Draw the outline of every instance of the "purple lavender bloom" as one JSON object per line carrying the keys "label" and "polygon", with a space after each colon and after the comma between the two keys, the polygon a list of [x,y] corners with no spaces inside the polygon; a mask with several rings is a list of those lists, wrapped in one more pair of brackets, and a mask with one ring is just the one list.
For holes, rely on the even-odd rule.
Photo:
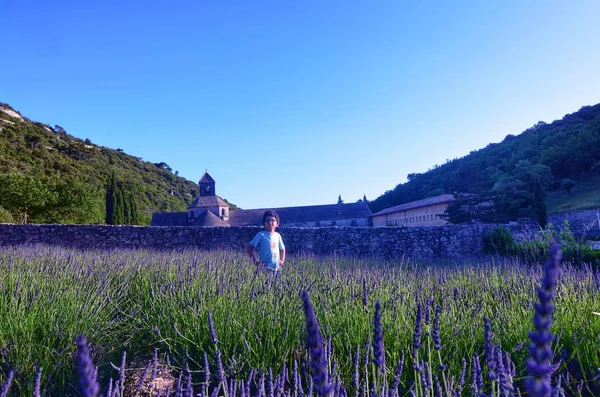
{"label": "purple lavender bloom", "polygon": [[360,348],[357,344],[357,347],[354,362],[353,384],[354,385],[355,393],[355,397],[359,397],[360,381]]}
{"label": "purple lavender bloom", "polygon": [[207,386],[210,381],[210,376],[211,374],[210,369],[210,365],[207,353],[205,351],[204,353],[204,380]]}
{"label": "purple lavender bloom", "polygon": [[125,375],[126,363],[126,352],[124,351],[122,355],[121,365],[119,368],[119,378],[118,382],[120,393],[123,394],[124,388],[125,379],[126,373]]}
{"label": "purple lavender bloom", "polygon": [[41,395],[41,380],[43,367],[39,366],[37,370],[34,385],[34,397],[40,397]]}
{"label": "purple lavender bloom", "polygon": [[307,292],[304,289],[301,294],[306,320],[307,338],[307,342],[310,352],[311,357],[312,377],[314,384],[313,389],[321,396],[326,396],[331,393],[332,388],[328,381],[327,364],[324,359],[322,342],[322,338],[319,333],[319,327],[317,319],[314,313],[314,309]]}
{"label": "purple lavender bloom", "polygon": [[421,369],[420,365],[418,361],[418,351],[421,346],[422,321],[423,314],[422,311],[422,307],[419,302],[417,309],[414,332],[413,337],[413,349],[412,353],[413,363],[413,367],[415,371],[420,371]]}
{"label": "purple lavender bloom", "polygon": [[274,383],[272,367],[269,367],[269,371],[267,375],[267,383],[266,381],[267,389],[267,397],[274,397],[274,389],[275,391]]}
{"label": "purple lavender bloom", "polygon": [[180,397],[183,395],[182,384],[182,380],[183,372],[180,372],[180,373],[176,382],[176,387],[175,389],[176,397]]}
{"label": "purple lavender bloom", "polygon": [[503,361],[502,369],[500,374],[500,378],[501,384],[500,382],[501,392],[505,395],[513,395],[514,391],[512,373],[512,363],[509,356],[508,352],[503,352],[505,353],[498,358]]}
{"label": "purple lavender bloom", "polygon": [[398,364],[396,368],[395,373],[391,387],[392,391],[397,391],[399,386],[403,371],[404,367],[404,351],[402,351],[401,354]]}
{"label": "purple lavender bloom", "polygon": [[418,305],[415,324],[413,339],[413,350],[416,352],[421,346],[421,342],[422,322],[423,314],[421,304],[419,303]]}
{"label": "purple lavender bloom", "polygon": [[113,393],[113,380],[111,377],[109,380],[109,384],[108,389],[106,395],[108,397],[112,397]]}
{"label": "purple lavender bloom", "polygon": [[419,373],[423,387],[424,396],[425,395],[429,395],[429,391],[431,390],[432,386],[430,382],[429,376],[430,372],[429,364],[425,361],[423,364],[423,370]]}
{"label": "purple lavender bloom", "polygon": [[212,317],[212,315],[211,311],[208,311],[208,321],[211,338],[213,344],[216,344],[218,341]]}
{"label": "purple lavender bloom", "polygon": [[15,372],[14,370],[10,370],[6,381],[2,386],[0,390],[0,397],[6,397],[8,394],[8,392],[12,383],[13,377],[14,379]]}
{"label": "purple lavender bloom", "polygon": [[491,324],[490,320],[486,317],[484,317],[484,337],[485,359],[487,367],[487,375],[490,380],[494,381],[498,379],[498,375],[496,371],[496,359],[494,349],[494,345],[492,341],[493,335],[491,331]]}
{"label": "purple lavender bloom", "polygon": [[426,302],[425,311],[425,316],[424,320],[426,325],[429,325],[430,323],[431,311],[431,307],[433,303],[433,297],[429,297]]}
{"label": "purple lavender bloom", "polygon": [[262,373],[259,381],[258,396],[263,397],[267,396],[266,395],[265,390],[265,375],[266,374]]}
{"label": "purple lavender bloom", "polygon": [[477,354],[474,354],[472,364],[472,371],[471,390],[473,393],[473,395],[478,395],[479,392],[483,390],[484,383],[479,358]]}
{"label": "purple lavender bloom", "polygon": [[142,391],[143,388],[150,368],[150,367],[152,363],[153,362],[149,361],[144,370],[139,380],[136,391]]}
{"label": "purple lavender bloom", "polygon": [[436,374],[434,377],[434,396],[437,397],[442,397],[442,390],[439,379],[438,375]]}
{"label": "purple lavender bloom", "polygon": [[362,284],[362,300],[363,306],[367,307],[368,303],[367,297],[366,282],[366,281],[363,275]]}
{"label": "purple lavender bloom", "polygon": [[94,397],[98,395],[99,391],[99,386],[94,377],[94,368],[88,347],[86,339],[83,335],[79,335],[76,339],[77,349],[77,362],[79,374],[79,382],[82,389],[82,393],[84,397]]}
{"label": "purple lavender bloom", "polygon": [[186,363],[185,371],[186,375],[185,396],[188,397],[194,397],[192,382],[192,375],[187,362]]}
{"label": "purple lavender bloom", "polygon": [[[224,368],[222,362],[220,349],[218,347],[216,350],[216,363],[218,372],[218,376],[219,382],[224,382],[226,381],[226,377]],[[226,383],[222,386],[226,387]]]}
{"label": "purple lavender bloom", "polygon": [[442,344],[440,334],[440,330],[439,319],[441,311],[441,306],[438,305],[436,306],[434,322],[433,326],[432,335],[434,343],[434,347],[436,350],[440,350],[442,348]]}
{"label": "purple lavender bloom", "polygon": [[374,321],[374,335],[372,344],[374,357],[373,361],[383,375],[386,370],[385,365],[385,357],[383,337],[383,330],[381,322],[381,303],[378,299],[375,306]]}
{"label": "purple lavender bloom", "polygon": [[561,374],[558,374],[556,382],[556,385],[552,392],[552,397],[561,397],[565,396],[565,393],[563,388],[562,387],[562,378]]}
{"label": "purple lavender bloom", "polygon": [[559,272],[559,267],[562,255],[559,245],[555,245],[551,248],[550,255],[550,259],[544,264],[544,273],[541,282],[541,286],[538,290],[539,303],[535,304],[534,324],[535,330],[529,334],[531,340],[530,351],[531,358],[527,362],[527,369],[531,377],[526,380],[526,386],[529,396],[536,397],[549,396],[552,390],[549,378],[552,372],[551,360],[552,356],[552,350],[550,346],[550,342],[553,336],[550,330],[552,325],[554,308],[552,302]]}
{"label": "purple lavender bloom", "polygon": [[455,390],[454,391],[454,395],[459,397],[462,393],[463,388],[465,384],[467,369],[467,363],[465,358],[463,356],[462,361],[462,368],[461,373],[459,377],[458,384]]}

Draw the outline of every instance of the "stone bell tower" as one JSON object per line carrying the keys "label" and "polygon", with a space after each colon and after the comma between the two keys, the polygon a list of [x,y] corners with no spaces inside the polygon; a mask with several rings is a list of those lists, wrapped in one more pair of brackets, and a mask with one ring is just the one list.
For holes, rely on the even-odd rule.
{"label": "stone bell tower", "polygon": [[205,197],[214,196],[216,195],[215,190],[215,180],[207,173],[209,172],[205,172],[205,173],[199,181],[200,197]]}

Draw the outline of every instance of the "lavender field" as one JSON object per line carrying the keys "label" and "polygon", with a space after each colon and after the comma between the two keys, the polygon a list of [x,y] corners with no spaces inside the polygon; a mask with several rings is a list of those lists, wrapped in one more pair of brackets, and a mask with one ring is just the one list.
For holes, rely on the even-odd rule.
{"label": "lavender field", "polygon": [[[551,372],[552,395],[600,395],[600,318],[591,312],[600,311],[600,273],[589,267],[561,263],[558,278],[543,272],[543,264],[522,264],[510,260],[490,259],[479,263],[439,264],[407,261],[387,262],[336,258],[290,257],[283,272],[277,276],[255,270],[242,252],[77,251],[50,246],[1,248],[0,257],[0,395],[209,396],[289,396],[314,395],[359,396],[502,396],[525,395],[530,372],[538,373],[540,394],[547,385],[545,373]],[[543,342],[543,325],[551,326],[551,367],[542,368],[543,354],[550,352]],[[557,280],[554,294],[537,296],[543,278]],[[536,347],[530,351],[536,301],[547,299],[538,308]],[[551,297],[555,309],[553,321],[539,317]]]}

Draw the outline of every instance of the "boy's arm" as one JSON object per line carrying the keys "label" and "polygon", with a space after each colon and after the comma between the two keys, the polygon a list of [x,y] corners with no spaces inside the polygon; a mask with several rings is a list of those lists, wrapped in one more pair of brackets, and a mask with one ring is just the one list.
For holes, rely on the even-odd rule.
{"label": "boy's arm", "polygon": [[283,266],[285,262],[285,255],[286,253],[285,248],[280,250],[280,266]]}
{"label": "boy's arm", "polygon": [[249,255],[250,259],[253,264],[257,264],[259,262],[257,261],[256,260],[254,254],[254,248],[255,248],[252,244],[248,244],[247,247],[247,252]]}

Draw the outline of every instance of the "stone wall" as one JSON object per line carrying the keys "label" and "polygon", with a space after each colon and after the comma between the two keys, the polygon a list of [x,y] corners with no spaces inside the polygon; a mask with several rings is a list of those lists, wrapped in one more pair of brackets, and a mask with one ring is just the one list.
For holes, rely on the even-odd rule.
{"label": "stone wall", "polygon": [[[361,227],[327,227],[315,228],[283,227],[278,229],[284,240],[288,253],[305,253],[321,255],[329,255],[334,254],[361,257],[390,258],[406,256],[414,258],[455,258],[476,256],[483,253],[483,235],[498,225],[457,225],[438,227],[393,227],[383,228]],[[74,225],[22,225],[0,224],[0,245],[45,244],[87,249],[136,248],[159,249],[180,249],[187,248],[244,250],[247,244],[261,228],[255,227],[154,227],[128,226]]]}
{"label": "stone wall", "polygon": [[568,220],[573,233],[579,236],[585,235],[589,238],[596,236],[600,236],[600,226],[598,216],[600,209],[589,209],[587,210],[583,210],[560,213],[550,214],[548,217],[548,222],[558,229],[562,227],[564,220]]}

